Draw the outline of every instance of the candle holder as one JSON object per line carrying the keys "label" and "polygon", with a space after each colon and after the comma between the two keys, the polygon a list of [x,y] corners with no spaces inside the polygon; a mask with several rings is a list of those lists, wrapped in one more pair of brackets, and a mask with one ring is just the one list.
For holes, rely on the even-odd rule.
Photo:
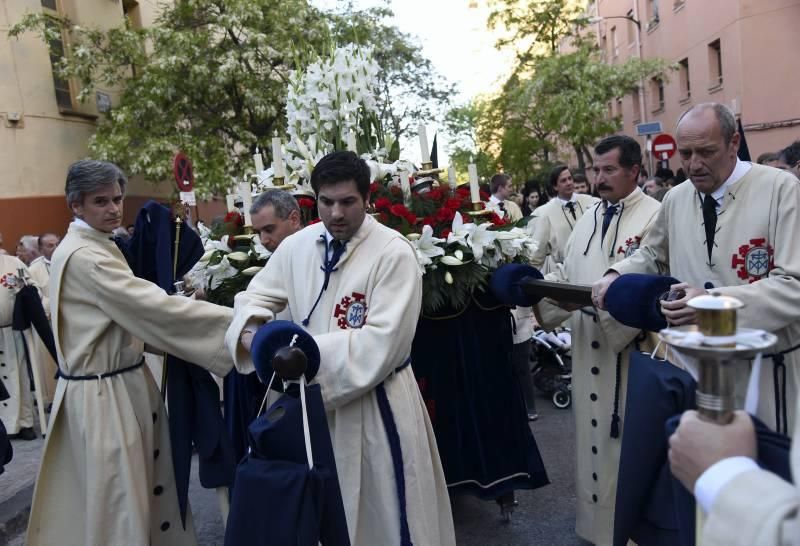
{"label": "candle holder", "polygon": [[475,217],[483,216],[487,216],[493,213],[493,211],[489,209],[485,208],[484,204],[481,202],[472,202],[472,210],[465,212],[469,215]]}
{"label": "candle holder", "polygon": [[244,234],[248,236],[252,236],[254,233],[253,227],[250,225],[245,225],[243,229],[244,229]]}
{"label": "candle holder", "polygon": [[422,164],[422,168],[414,173],[414,177],[438,177],[440,173],[444,172],[444,169],[437,168],[433,168],[431,162],[427,162]]}
{"label": "candle holder", "polygon": [[285,184],[285,177],[274,177],[272,181],[273,187],[277,189],[287,190],[291,190],[295,188],[295,184]]}

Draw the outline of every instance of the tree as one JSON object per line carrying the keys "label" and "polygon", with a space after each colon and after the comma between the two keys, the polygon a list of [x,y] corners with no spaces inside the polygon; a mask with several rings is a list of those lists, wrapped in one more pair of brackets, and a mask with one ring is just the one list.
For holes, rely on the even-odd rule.
{"label": "tree", "polygon": [[[62,31],[71,34],[71,51],[56,68],[61,77],[77,79],[83,88],[79,100],[90,97],[97,86],[119,89],[120,95],[113,109],[101,119],[89,146],[92,156],[116,162],[130,174],[140,174],[153,183],[170,177],[172,155],[179,149],[193,159],[199,193],[226,192],[233,176],[240,177],[252,169],[250,157],[257,145],[264,147],[274,133],[285,134],[285,105],[289,72],[311,55],[330,50],[337,41],[346,39],[348,27],[387,59],[381,77],[390,82],[408,77],[400,72],[418,74],[431,67],[417,51],[406,35],[364,12],[355,13],[350,27],[346,14],[332,14],[315,9],[307,0],[182,0],[166,6],[151,29],[133,29],[129,24],[106,30],[87,28],[42,14],[30,14],[11,29],[10,36],[37,30],[48,44]],[[401,119],[407,106],[396,107],[387,96],[384,103],[387,119]],[[440,100],[441,94],[414,95],[414,89],[405,89],[413,95]],[[401,134],[408,129],[398,121],[392,129]]]}

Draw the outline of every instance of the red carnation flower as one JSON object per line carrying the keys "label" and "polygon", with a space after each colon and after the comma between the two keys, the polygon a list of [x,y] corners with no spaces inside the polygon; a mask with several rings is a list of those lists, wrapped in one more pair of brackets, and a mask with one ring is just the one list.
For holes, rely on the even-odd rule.
{"label": "red carnation flower", "polygon": [[407,220],[408,224],[415,224],[417,220],[417,216],[414,214],[410,212],[403,217]]}
{"label": "red carnation flower", "polygon": [[382,212],[378,214],[378,221],[382,224],[388,224],[389,218],[389,217],[386,213]]}
{"label": "red carnation flower", "polygon": [[458,210],[462,207],[463,199],[454,198],[450,198],[445,201],[444,207],[454,210]]}
{"label": "red carnation flower", "polygon": [[392,205],[391,201],[387,198],[380,198],[375,201],[374,205],[376,210],[381,211],[385,210],[389,210]]}
{"label": "red carnation flower", "polygon": [[378,190],[379,186],[380,185],[376,182],[372,182],[370,185],[369,189],[370,193],[376,192]]}
{"label": "red carnation flower", "polygon": [[446,223],[452,222],[456,212],[454,209],[446,208],[440,208],[436,213],[436,218],[439,222]]}
{"label": "red carnation flower", "polygon": [[470,195],[470,191],[469,189],[465,187],[460,187],[462,188],[457,188],[456,193],[457,196],[462,198],[469,197]]}
{"label": "red carnation flower", "polygon": [[450,229],[445,229],[441,232],[440,237],[446,240],[449,235],[450,235],[451,231]]}
{"label": "red carnation flower", "polygon": [[401,217],[406,217],[409,213],[408,209],[402,204],[395,204],[390,206],[389,210],[393,215]]}
{"label": "red carnation flower", "polygon": [[428,225],[432,227],[436,224],[436,219],[432,216],[426,216],[423,220],[423,225]]}
{"label": "red carnation flower", "polygon": [[307,209],[313,209],[314,205],[314,201],[312,199],[304,197],[301,197],[297,200],[299,207]]}
{"label": "red carnation flower", "polygon": [[434,189],[429,192],[428,193],[428,197],[433,200],[437,200],[437,201],[441,199],[443,195],[442,190],[438,189]]}
{"label": "red carnation flower", "polygon": [[312,225],[320,222],[321,220],[320,218],[316,218],[312,220],[308,223],[308,225]]}
{"label": "red carnation flower", "polygon": [[479,193],[481,200],[485,201],[489,200],[490,196],[489,194],[481,190]]}
{"label": "red carnation flower", "polygon": [[390,186],[390,192],[394,195],[400,195],[402,194],[402,190],[400,187],[396,186],[392,186],[391,188]]}
{"label": "red carnation flower", "polygon": [[506,225],[507,222],[501,218],[497,214],[493,212],[490,216],[489,214],[489,220],[493,225],[497,226],[501,226]]}

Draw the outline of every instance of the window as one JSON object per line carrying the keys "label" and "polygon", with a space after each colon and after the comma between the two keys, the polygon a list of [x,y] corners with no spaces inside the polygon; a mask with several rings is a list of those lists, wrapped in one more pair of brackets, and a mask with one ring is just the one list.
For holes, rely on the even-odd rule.
{"label": "window", "polygon": [[616,116],[617,116],[621,118],[623,117],[622,104],[622,99],[617,97],[616,102]]}
{"label": "window", "polygon": [[602,48],[601,53],[603,60],[606,60],[608,56],[608,43],[607,36],[604,35],[602,38]]}
{"label": "window", "polygon": [[649,0],[647,6],[648,11],[647,12],[649,26],[653,26],[659,23],[659,0]]}
{"label": "window", "polygon": [[681,101],[688,100],[691,96],[691,88],[689,72],[689,62],[687,57],[679,61],[679,74],[680,96]]}
{"label": "window", "polygon": [[[56,102],[59,110],[74,110],[73,95],[69,80],[60,77],[56,72],[56,68],[61,61],[65,56],[65,43],[63,33],[59,33],[59,37],[53,39],[48,42]],[[62,18],[59,8],[57,0],[41,0],[43,12],[56,18]],[[57,24],[54,20],[47,23],[50,28],[57,29]]]}
{"label": "window", "polygon": [[634,123],[639,123],[642,119],[642,114],[639,89],[638,88],[631,93],[632,101],[632,109],[634,117]]}
{"label": "window", "polygon": [[617,38],[617,34],[616,27],[612,27],[610,31],[611,37],[612,58],[618,57],[619,53]]}
{"label": "window", "polygon": [[721,51],[721,47],[720,40],[718,39],[708,45],[709,77],[709,89],[713,89],[722,86],[723,82],[723,77]]}
{"label": "window", "polygon": [[676,11],[681,8],[685,4],[685,0],[673,0],[673,10]]}
{"label": "window", "polygon": [[663,80],[659,77],[655,77],[651,79],[651,93],[655,100],[653,112],[658,112],[664,109],[664,84]]}

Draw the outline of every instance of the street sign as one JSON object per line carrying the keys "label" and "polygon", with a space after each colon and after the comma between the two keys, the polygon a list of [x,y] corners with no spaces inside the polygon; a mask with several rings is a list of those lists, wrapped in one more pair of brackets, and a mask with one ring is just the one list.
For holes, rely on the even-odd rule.
{"label": "street sign", "polygon": [[635,126],[637,136],[643,136],[662,133],[663,131],[662,125],[660,121],[653,121],[655,122],[640,123]]}
{"label": "street sign", "polygon": [[676,150],[676,141],[671,135],[664,133],[664,134],[657,135],[653,141],[653,152],[659,159],[666,160],[673,156]]}
{"label": "street sign", "polygon": [[192,164],[188,157],[180,151],[175,156],[173,162],[173,170],[177,186],[180,192],[192,192],[194,179]]}

